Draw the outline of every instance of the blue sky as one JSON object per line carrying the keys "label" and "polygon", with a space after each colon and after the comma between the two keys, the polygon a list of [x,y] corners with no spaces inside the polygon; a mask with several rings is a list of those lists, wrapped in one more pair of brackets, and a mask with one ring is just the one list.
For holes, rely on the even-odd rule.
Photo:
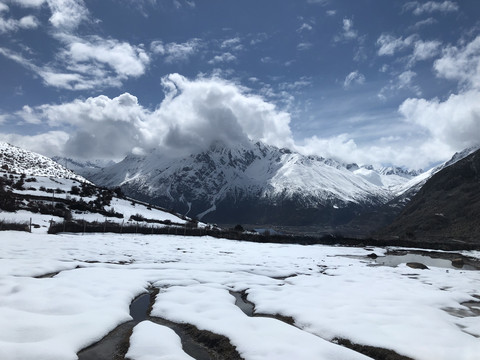
{"label": "blue sky", "polygon": [[345,162],[393,164],[414,168],[426,168],[449,158],[454,152],[478,143],[480,138],[480,3],[476,0],[451,1],[317,0],[203,0],[111,0],[93,1],[69,0],[2,0],[0,4],[0,139],[48,155],[64,155],[88,159],[120,159],[131,151],[140,153],[154,147],[164,147],[169,153],[184,154],[202,149],[215,140],[234,143],[254,139],[306,153],[332,157]]}

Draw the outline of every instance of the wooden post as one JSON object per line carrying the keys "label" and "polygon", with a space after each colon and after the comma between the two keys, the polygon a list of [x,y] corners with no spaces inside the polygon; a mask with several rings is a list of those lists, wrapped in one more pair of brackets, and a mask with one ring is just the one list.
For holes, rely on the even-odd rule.
{"label": "wooden post", "polygon": [[30,234],[32,231],[32,219],[30,216],[30,224],[29,226],[30,230]]}
{"label": "wooden post", "polygon": [[83,220],[83,236],[85,233],[86,227],[86,223],[84,218]]}

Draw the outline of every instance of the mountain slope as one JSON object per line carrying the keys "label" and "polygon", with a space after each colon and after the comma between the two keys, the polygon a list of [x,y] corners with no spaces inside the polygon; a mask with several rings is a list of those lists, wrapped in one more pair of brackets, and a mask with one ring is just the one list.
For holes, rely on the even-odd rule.
{"label": "mountain slope", "polygon": [[395,221],[379,233],[383,236],[405,237],[425,240],[431,238],[452,238],[472,242],[480,242],[480,149],[466,157],[441,169],[430,178],[426,182],[420,190],[407,205]]}
{"label": "mountain slope", "polygon": [[87,182],[86,179],[69,170],[47,157],[39,154],[22,149],[4,142],[0,142],[0,168],[5,171],[12,173],[23,174],[31,176],[44,176],[57,178],[72,179],[82,182]]}
{"label": "mountain slope", "polygon": [[97,184],[110,187],[121,186],[124,192],[130,196],[151,201],[156,204],[212,222],[229,223],[289,224],[294,225],[342,223],[350,221],[358,211],[387,202],[392,198],[392,192],[384,183],[394,187],[409,180],[412,175],[377,174],[377,182],[368,181],[364,172],[361,176],[354,172],[361,168],[344,165],[333,160],[314,156],[304,156],[288,150],[253,142],[244,146],[228,147],[216,142],[206,151],[179,159],[171,158],[157,149],[145,155],[130,155],[121,162],[105,169],[89,178]]}

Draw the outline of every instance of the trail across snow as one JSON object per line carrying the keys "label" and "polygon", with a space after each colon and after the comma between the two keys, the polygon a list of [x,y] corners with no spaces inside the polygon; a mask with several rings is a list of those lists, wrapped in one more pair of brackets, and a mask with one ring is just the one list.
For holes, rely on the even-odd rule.
{"label": "trail across snow", "polygon": [[[197,327],[227,336],[244,359],[361,359],[366,357],[330,342],[336,337],[349,339],[356,343],[386,348],[418,360],[445,359],[475,360],[480,352],[480,320],[475,317],[459,317],[451,314],[456,310],[469,310],[461,302],[478,301],[474,296],[480,296],[480,272],[437,268],[414,270],[402,265],[395,268],[376,266],[366,256],[372,249],[249,243],[203,237],[114,235],[110,234],[75,235],[71,234],[53,235],[0,231],[0,358],[11,360],[22,359],[74,360],[79,350],[100,339],[119,324],[130,319],[129,303],[151,285],[160,288],[151,314],[173,321],[193,323]],[[133,360],[162,359],[164,355],[174,359],[188,359],[177,336],[165,327],[149,322],[142,322],[134,328],[128,356]],[[249,317],[235,306],[235,299],[228,291],[246,291],[249,300],[255,303],[255,312],[288,316],[295,320],[295,327],[275,319]],[[48,278],[35,278],[40,275],[59,271],[58,275]],[[373,249],[379,256],[385,253],[384,249]]]}

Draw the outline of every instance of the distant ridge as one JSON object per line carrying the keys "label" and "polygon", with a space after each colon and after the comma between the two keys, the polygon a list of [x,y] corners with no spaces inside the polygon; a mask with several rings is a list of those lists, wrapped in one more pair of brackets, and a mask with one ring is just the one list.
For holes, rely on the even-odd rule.
{"label": "distant ridge", "polygon": [[457,162],[448,162],[428,180],[406,206],[397,218],[388,226],[380,232],[380,236],[388,236],[398,238],[416,239],[423,241],[427,239],[448,238],[461,242],[463,241],[480,243],[480,151],[473,148],[462,153],[471,153],[462,159],[462,154],[453,157]]}

